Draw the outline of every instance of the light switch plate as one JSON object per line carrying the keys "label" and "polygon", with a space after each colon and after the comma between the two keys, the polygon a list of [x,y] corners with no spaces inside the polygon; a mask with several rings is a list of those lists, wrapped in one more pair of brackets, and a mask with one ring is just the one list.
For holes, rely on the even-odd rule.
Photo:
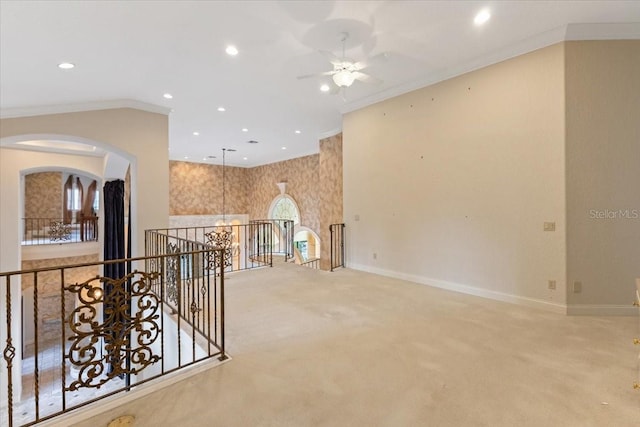
{"label": "light switch plate", "polygon": [[555,231],[555,222],[544,222],[544,231]]}

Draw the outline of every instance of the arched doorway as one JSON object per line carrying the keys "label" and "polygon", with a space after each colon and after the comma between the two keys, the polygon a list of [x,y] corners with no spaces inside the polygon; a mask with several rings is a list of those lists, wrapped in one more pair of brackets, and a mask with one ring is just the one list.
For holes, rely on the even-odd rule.
{"label": "arched doorway", "polygon": [[294,235],[294,246],[296,251],[296,255],[299,255],[302,261],[300,262],[305,262],[321,258],[320,257],[320,238],[315,232],[307,227],[301,226],[296,228],[296,231]]}
{"label": "arched doorway", "polygon": [[[4,238],[0,244],[4,256],[0,260],[0,271],[13,271],[23,269],[23,262],[39,262],[43,260],[69,259],[95,255],[97,261],[100,256],[101,241],[89,248],[85,246],[68,250],[59,245],[39,246],[28,258],[24,256],[23,240],[25,236],[25,178],[34,173],[55,172],[61,177],[74,175],[72,189],[79,189],[78,181],[87,189],[95,179],[97,189],[106,178],[115,178],[112,166],[116,158],[128,168],[136,158],[114,148],[109,144],[70,135],[50,134],[22,134],[14,136],[0,138],[0,148],[2,152],[0,159],[0,180],[3,184],[0,188],[0,199],[4,208],[0,220],[0,232]],[[3,319],[9,314],[11,318],[11,334],[14,338],[13,345],[20,350],[20,355],[25,356],[25,345],[35,338],[35,324],[46,324],[57,331],[54,318],[47,316],[47,310],[44,304],[52,294],[42,291],[37,294],[40,308],[38,317],[34,313],[34,292],[27,282],[18,280],[11,283],[11,312],[7,313],[5,304],[0,307],[0,315]],[[13,359],[12,379],[14,392],[20,397],[22,390],[22,356]],[[61,208],[64,202],[63,186],[59,186],[57,198]],[[44,343],[48,338],[45,328],[41,327],[39,337]],[[0,405],[7,400],[5,389],[0,391]],[[6,384],[8,374],[4,370],[0,375],[0,382]],[[7,336],[6,323],[1,323],[0,335]],[[47,347],[41,343],[37,351],[43,354]],[[105,150],[98,155],[96,149],[99,145]],[[38,200],[36,195],[35,203],[45,204],[43,200]],[[99,231],[96,236],[103,236],[103,232]],[[72,308],[72,300],[66,306]],[[45,231],[38,228],[37,234]],[[39,284],[44,287],[46,283]]]}

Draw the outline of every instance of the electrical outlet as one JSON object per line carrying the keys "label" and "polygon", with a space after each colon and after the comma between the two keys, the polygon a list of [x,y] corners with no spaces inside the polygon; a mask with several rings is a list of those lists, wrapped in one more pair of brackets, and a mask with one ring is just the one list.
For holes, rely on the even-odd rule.
{"label": "electrical outlet", "polygon": [[543,230],[546,231],[555,231],[555,222],[544,222]]}
{"label": "electrical outlet", "polygon": [[554,280],[549,280],[548,283],[548,289],[553,290],[557,289],[556,288],[556,281]]}
{"label": "electrical outlet", "polygon": [[575,281],[573,285],[573,293],[581,293],[582,291],[582,282],[578,281]]}
{"label": "electrical outlet", "polygon": [[376,260],[377,260],[377,253],[373,253],[373,259]]}

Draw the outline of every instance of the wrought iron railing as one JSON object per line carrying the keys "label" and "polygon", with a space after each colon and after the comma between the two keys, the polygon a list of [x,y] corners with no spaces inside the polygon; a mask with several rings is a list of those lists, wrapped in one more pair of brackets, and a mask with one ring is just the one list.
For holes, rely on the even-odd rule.
{"label": "wrought iron railing", "polygon": [[76,220],[69,223],[65,222],[62,218],[23,218],[23,233],[22,244],[26,246],[33,245],[38,245],[85,242],[94,241],[98,240],[98,216],[91,216],[89,217],[81,217]]}
{"label": "wrought iron railing", "polygon": [[273,265],[274,245],[274,240],[277,235],[274,224],[267,221],[251,221],[250,224],[246,224],[211,226],[198,226],[148,230],[147,233],[151,233],[148,242],[152,245],[147,247],[147,251],[152,250],[156,238],[161,244],[164,235],[181,240],[196,242],[214,247],[224,248],[223,257],[224,265],[227,272],[243,270]]}
{"label": "wrought iron railing", "polygon": [[313,258],[315,259],[308,260],[304,262],[303,261],[300,265],[311,268],[318,269],[320,268],[320,258]]}
{"label": "wrought iron railing", "polygon": [[[175,239],[168,239],[163,242],[179,248],[150,256],[121,260],[0,273],[0,310],[6,320],[0,323],[0,341],[2,349],[0,404],[0,425],[11,427],[15,425],[29,426],[142,384],[201,361],[213,358],[225,359],[224,328],[224,268],[215,262],[221,259],[223,250],[198,245],[184,246]],[[105,264],[122,263],[128,272],[120,279],[101,276]]]}
{"label": "wrought iron railing", "polygon": [[250,220],[250,224],[262,224],[267,223],[272,225],[271,251],[275,254],[280,255],[284,255],[286,262],[294,258],[294,223],[292,220],[278,219],[265,219],[263,220]]}
{"label": "wrought iron railing", "polygon": [[331,272],[336,268],[345,266],[345,223],[330,224],[330,248],[331,246],[330,258],[331,262],[330,266]]}

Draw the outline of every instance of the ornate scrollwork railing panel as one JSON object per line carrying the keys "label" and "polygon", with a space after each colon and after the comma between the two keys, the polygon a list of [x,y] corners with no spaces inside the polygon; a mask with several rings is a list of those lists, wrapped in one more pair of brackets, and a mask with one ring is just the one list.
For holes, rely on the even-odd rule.
{"label": "ornate scrollwork railing panel", "polygon": [[233,233],[230,226],[221,226],[212,231],[205,234],[207,244],[216,247],[223,248],[224,252],[215,251],[211,252],[208,261],[208,270],[215,270],[217,266],[223,266],[225,269],[232,266],[232,249],[231,251]]}
{"label": "ornate scrollwork railing panel", "polygon": [[167,254],[172,256],[166,257],[166,266],[165,297],[168,302],[172,303],[177,307],[179,300],[179,292],[178,288],[180,279],[180,259],[177,254],[181,251],[176,243],[167,243]]}
{"label": "ornate scrollwork railing panel", "polygon": [[52,221],[51,224],[49,234],[51,241],[66,241],[71,240],[71,228],[69,224],[66,224],[62,221]]}
{"label": "ornate scrollwork railing panel", "polygon": [[[73,334],[69,339],[72,345],[65,356],[78,373],[77,378],[64,389],[71,392],[82,387],[98,388],[114,378],[126,375],[137,374],[150,365],[159,361],[161,356],[153,353],[152,344],[160,337],[159,312],[161,302],[156,294],[150,291],[152,284],[159,276],[158,272],[148,273],[135,271],[119,279],[104,277],[96,277],[83,282],[66,286],[64,290],[76,294],[78,304],[67,320]],[[100,342],[104,342],[104,352],[98,352]],[[102,286],[110,291],[106,296]],[[104,310],[100,320],[100,308]]]}

